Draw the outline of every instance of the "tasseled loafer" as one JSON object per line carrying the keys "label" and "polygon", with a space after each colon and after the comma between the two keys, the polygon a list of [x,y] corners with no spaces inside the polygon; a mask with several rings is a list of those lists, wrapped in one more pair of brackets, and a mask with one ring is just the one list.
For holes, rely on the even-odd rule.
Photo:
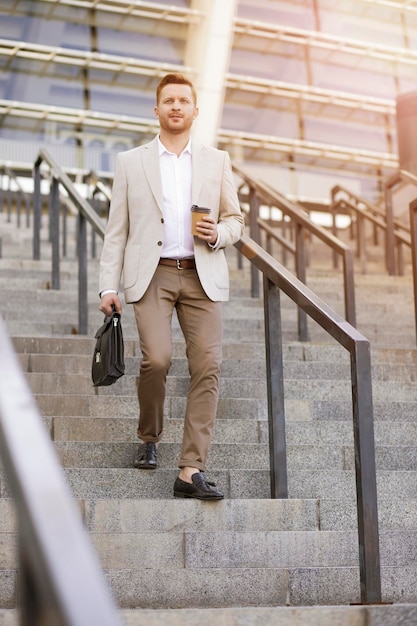
{"label": "tasseled loafer", "polygon": [[134,467],[140,469],[153,470],[157,468],[157,453],[156,444],[153,442],[147,442],[142,444],[139,444],[136,456],[134,460]]}
{"label": "tasseled loafer", "polygon": [[191,498],[203,500],[220,500],[224,498],[224,494],[215,489],[215,484],[206,481],[202,473],[199,472],[192,475],[192,484],[184,481],[177,477],[174,484],[174,497],[183,498]]}

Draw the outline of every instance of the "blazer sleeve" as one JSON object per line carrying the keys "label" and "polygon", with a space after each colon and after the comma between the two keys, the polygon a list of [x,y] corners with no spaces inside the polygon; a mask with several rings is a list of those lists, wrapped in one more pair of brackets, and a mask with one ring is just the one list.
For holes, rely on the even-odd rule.
{"label": "blazer sleeve", "polygon": [[123,264],[124,252],[128,235],[128,216],[127,183],[121,154],[119,154],[116,159],[112,196],[109,214],[100,261],[99,280],[99,293],[108,289],[118,291],[121,279]]}
{"label": "blazer sleeve", "polygon": [[229,156],[227,152],[221,152],[224,156],[223,167],[223,172],[221,184],[218,225],[219,239],[214,249],[224,248],[235,243],[242,237],[244,230],[244,218],[241,211]]}

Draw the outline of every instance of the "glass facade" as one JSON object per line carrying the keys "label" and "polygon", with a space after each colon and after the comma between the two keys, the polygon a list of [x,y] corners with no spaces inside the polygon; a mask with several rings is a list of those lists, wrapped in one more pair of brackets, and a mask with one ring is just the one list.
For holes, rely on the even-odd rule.
{"label": "glass facade", "polygon": [[[305,197],[328,198],[332,184],[344,184],[374,202],[379,200],[382,180],[398,167],[395,104],[397,95],[417,90],[417,2],[395,0],[238,0],[233,28],[233,40],[228,70],[224,77],[225,95],[216,142],[235,159],[279,186],[282,192]],[[187,42],[196,23],[204,21],[204,1],[139,2],[121,0],[63,0],[0,0],[0,160],[32,162],[41,146],[49,148],[62,165],[112,171],[116,153],[148,140],[158,130],[153,114],[155,85],[166,71],[183,70],[193,76],[197,68],[185,64]]]}

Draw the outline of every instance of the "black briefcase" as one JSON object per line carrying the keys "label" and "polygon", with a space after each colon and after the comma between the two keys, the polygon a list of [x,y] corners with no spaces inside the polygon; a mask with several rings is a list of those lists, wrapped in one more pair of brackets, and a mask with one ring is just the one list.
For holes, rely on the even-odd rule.
{"label": "black briefcase", "polygon": [[105,317],[104,323],[95,334],[96,342],[94,350],[92,365],[92,380],[94,386],[107,386],[113,384],[125,373],[123,332],[121,324],[121,315],[115,312],[110,316]]}

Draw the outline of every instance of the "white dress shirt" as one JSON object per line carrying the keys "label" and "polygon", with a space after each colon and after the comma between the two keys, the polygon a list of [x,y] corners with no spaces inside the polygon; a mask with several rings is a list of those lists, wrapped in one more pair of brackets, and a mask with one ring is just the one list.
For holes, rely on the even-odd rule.
{"label": "white dress shirt", "polygon": [[189,258],[194,256],[194,239],[191,233],[192,173],[191,139],[179,156],[167,150],[158,137],[159,159],[163,197],[164,235],[164,244],[161,251],[161,257],[174,259]]}

